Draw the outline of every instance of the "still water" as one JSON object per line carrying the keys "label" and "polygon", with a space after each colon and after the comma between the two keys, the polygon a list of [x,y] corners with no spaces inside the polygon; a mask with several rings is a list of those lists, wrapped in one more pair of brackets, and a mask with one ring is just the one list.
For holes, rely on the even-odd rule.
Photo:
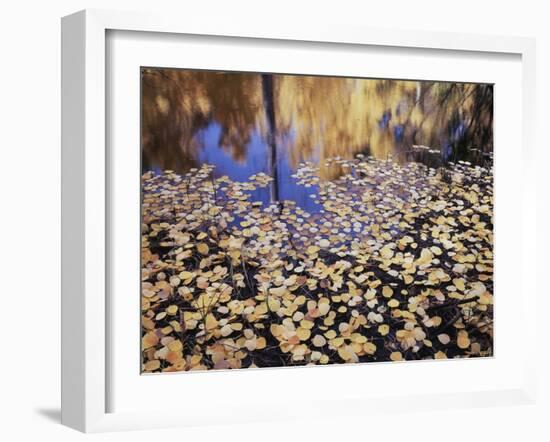
{"label": "still water", "polygon": [[297,184],[293,176],[304,161],[319,165],[321,179],[335,180],[343,172],[336,166],[326,164],[329,158],[350,159],[360,154],[402,162],[417,161],[436,168],[460,160],[482,165],[491,160],[493,145],[493,85],[305,76],[215,72],[144,68],[142,72],[142,172],[171,170],[183,174],[206,163],[215,165],[214,174],[218,177],[226,175],[233,181],[246,182],[252,175],[262,172],[274,177],[275,187],[253,190],[252,200],[265,202],[292,200],[308,212],[317,212],[319,207],[312,197],[318,190],[316,186],[306,187]]}

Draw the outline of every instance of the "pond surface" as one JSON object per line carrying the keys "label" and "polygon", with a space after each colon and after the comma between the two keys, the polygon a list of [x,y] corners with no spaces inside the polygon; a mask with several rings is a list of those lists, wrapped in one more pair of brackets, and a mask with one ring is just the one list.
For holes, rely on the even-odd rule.
{"label": "pond surface", "polygon": [[181,175],[205,164],[213,165],[214,177],[228,176],[232,181],[247,182],[251,176],[261,172],[273,177],[272,185],[252,190],[251,200],[266,203],[289,200],[310,213],[320,212],[321,207],[314,197],[319,191],[318,185],[303,186],[297,183],[296,173],[305,162],[315,165],[322,180],[334,180],[344,174],[337,162],[327,163],[328,158],[352,159],[361,153],[379,159],[391,158],[401,163],[416,161],[432,167],[444,166],[450,162],[467,161],[475,165],[483,165],[492,160],[493,89],[491,85],[282,75],[215,72],[146,68],[142,70],[142,172],[172,170]]}

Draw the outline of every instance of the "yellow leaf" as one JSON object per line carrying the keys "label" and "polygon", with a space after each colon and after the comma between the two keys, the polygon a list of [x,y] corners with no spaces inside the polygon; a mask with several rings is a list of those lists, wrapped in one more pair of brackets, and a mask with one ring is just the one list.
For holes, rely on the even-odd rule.
{"label": "yellow leaf", "polygon": [[155,324],[153,320],[144,316],[143,318],[142,316],[142,324],[144,328],[151,330],[155,328]]}
{"label": "yellow leaf", "polygon": [[218,326],[218,322],[216,318],[211,314],[208,314],[206,318],[206,328],[207,330],[211,330],[217,327]]}
{"label": "yellow leaf", "polygon": [[330,242],[326,239],[321,239],[318,243],[321,248],[328,248],[330,246]]}
{"label": "yellow leaf", "polygon": [[395,308],[399,306],[399,302],[397,300],[393,299],[388,302],[388,306],[391,308]]}
{"label": "yellow leaf", "polygon": [[442,254],[442,250],[438,247],[437,246],[433,246],[429,248],[431,249],[430,250],[436,255],[440,255]]}
{"label": "yellow leaf", "polygon": [[388,298],[392,296],[393,295],[393,291],[391,287],[387,286],[384,286],[382,290],[382,293],[384,297]]}
{"label": "yellow leaf", "polygon": [[321,335],[317,335],[313,338],[312,343],[315,347],[321,347],[325,345],[326,345],[326,339]]}
{"label": "yellow leaf", "polygon": [[338,349],[338,353],[341,358],[345,361],[349,361],[353,358],[354,354],[349,346],[340,346]]}
{"label": "yellow leaf", "polygon": [[194,277],[194,274],[188,271],[182,271],[179,275],[179,276],[182,280],[186,280],[190,279]]}
{"label": "yellow leaf", "polygon": [[394,253],[394,252],[390,246],[388,244],[381,249],[380,250],[380,255],[385,259],[389,259],[393,257]]}
{"label": "yellow leaf", "polygon": [[207,255],[209,252],[209,248],[207,244],[203,243],[199,243],[197,246],[197,251],[203,255]]}
{"label": "yellow leaf", "polygon": [[431,262],[433,258],[433,253],[428,249],[422,249],[420,258],[416,260],[415,264],[418,265],[425,265],[431,263]]}
{"label": "yellow leaf", "polygon": [[320,303],[318,306],[318,310],[320,315],[323,316],[327,314],[330,310],[330,304],[328,303]]}
{"label": "yellow leaf", "polygon": [[229,256],[233,259],[236,260],[240,258],[241,254],[242,253],[238,250],[233,250],[229,252]]}
{"label": "yellow leaf", "polygon": [[468,334],[465,330],[461,330],[458,332],[457,339],[457,344],[459,348],[464,349],[468,348],[470,345],[470,340]]}
{"label": "yellow leaf", "polygon": [[294,356],[303,356],[308,350],[308,349],[305,345],[301,344],[294,347],[291,351],[292,352]]}
{"label": "yellow leaf", "polygon": [[222,336],[225,337],[229,336],[233,331],[233,330],[229,324],[227,324],[223,326],[220,331]]}
{"label": "yellow leaf", "polygon": [[150,360],[144,364],[143,369],[144,371],[151,372],[160,368],[160,361],[158,360]]}
{"label": "yellow leaf", "polygon": [[403,360],[403,358],[401,352],[399,352],[395,351],[397,352],[392,352],[390,355],[390,359],[393,361],[399,361]]}
{"label": "yellow leaf", "polygon": [[170,324],[169,326],[163,327],[161,330],[161,331],[163,335],[167,335],[171,333],[174,329]]}
{"label": "yellow leaf", "polygon": [[180,352],[178,352],[168,351],[166,355],[166,360],[171,364],[176,364],[182,360],[182,356]]}
{"label": "yellow leaf", "polygon": [[268,305],[270,311],[275,312],[276,312],[280,309],[281,305],[280,301],[278,299],[271,297],[269,297],[267,305]]}
{"label": "yellow leaf", "polygon": [[376,291],[372,289],[368,289],[365,293],[364,296],[367,301],[370,300],[374,299],[376,295]]}
{"label": "yellow leaf", "polygon": [[178,309],[179,308],[175,305],[170,305],[165,309],[166,313],[170,314],[171,315],[175,315],[177,313]]}
{"label": "yellow leaf", "polygon": [[439,334],[437,337],[440,342],[444,345],[448,344],[450,342],[450,338],[449,335],[445,334]]}
{"label": "yellow leaf", "polygon": [[464,279],[460,278],[455,278],[457,279],[453,279],[453,283],[456,288],[461,291],[464,291],[465,289],[465,283]]}
{"label": "yellow leaf", "polygon": [[331,340],[330,339],[330,343],[333,347],[337,348],[343,345],[344,343],[344,339],[340,337],[336,338],[335,338]]}
{"label": "yellow leaf", "polygon": [[310,330],[305,328],[300,327],[300,328],[297,329],[296,333],[298,337],[301,341],[305,341],[305,340],[309,339],[309,338],[311,334]]}
{"label": "yellow leaf", "polygon": [[351,335],[351,341],[354,343],[363,344],[367,342],[367,338],[365,336],[358,333],[355,333]]}
{"label": "yellow leaf", "polygon": [[363,349],[367,354],[372,355],[375,353],[377,348],[375,344],[371,342],[367,342],[363,344]]}
{"label": "yellow leaf", "polygon": [[309,246],[307,249],[307,254],[312,255],[317,253],[320,249],[319,247],[315,246]]}
{"label": "yellow leaf", "polygon": [[175,341],[171,341],[167,346],[169,349],[170,350],[176,352],[181,351],[183,348],[182,342],[179,340],[173,340]]}
{"label": "yellow leaf", "polygon": [[284,333],[285,329],[284,327],[278,324],[271,324],[270,326],[270,330],[271,334],[275,337],[279,337],[280,336]]}
{"label": "yellow leaf", "polygon": [[488,293],[487,292],[479,296],[478,302],[483,305],[487,305],[491,304],[492,300],[492,296]]}
{"label": "yellow leaf", "polygon": [[142,349],[144,350],[153,347],[158,344],[159,340],[159,338],[156,334],[155,332],[147,332],[142,338]]}

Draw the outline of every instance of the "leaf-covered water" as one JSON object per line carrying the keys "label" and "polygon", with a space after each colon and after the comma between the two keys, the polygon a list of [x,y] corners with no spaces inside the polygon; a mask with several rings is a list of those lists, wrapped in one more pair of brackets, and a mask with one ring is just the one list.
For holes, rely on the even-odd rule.
{"label": "leaf-covered water", "polygon": [[[308,194],[316,206],[311,213],[291,199],[257,200],[258,190],[271,188],[274,177],[260,171],[239,182],[219,173],[214,165],[206,164],[183,173],[169,171],[144,173],[142,179],[142,340],[143,371],[149,372],[421,359],[492,356],[493,278],[493,181],[490,155],[482,166],[465,162],[451,163],[436,169],[415,161],[404,162],[359,155],[351,159],[325,158],[322,164],[312,162],[300,163],[290,178],[297,189],[316,189]],[[335,168],[334,179],[324,179]]]}

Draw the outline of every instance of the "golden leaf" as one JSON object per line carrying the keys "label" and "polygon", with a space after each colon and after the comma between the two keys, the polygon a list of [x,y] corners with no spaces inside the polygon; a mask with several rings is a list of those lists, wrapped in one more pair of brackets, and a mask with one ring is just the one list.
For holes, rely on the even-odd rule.
{"label": "golden leaf", "polygon": [[470,345],[470,340],[468,334],[465,330],[461,330],[458,332],[457,339],[457,344],[459,348],[464,349],[468,348]]}
{"label": "golden leaf", "polygon": [[187,271],[182,271],[181,273],[180,271],[179,277],[183,280],[188,280],[193,278],[194,276],[195,275],[191,272]]}
{"label": "golden leaf", "polygon": [[217,327],[218,326],[218,322],[216,318],[212,314],[208,314],[206,317],[206,328],[208,331],[213,329]]}
{"label": "golden leaf", "polygon": [[267,343],[266,344],[266,339],[263,337],[258,337],[256,341],[256,349],[259,350],[263,349],[265,348]]}
{"label": "golden leaf", "polygon": [[144,364],[143,369],[144,371],[151,372],[156,370],[160,368],[160,361],[158,360],[150,360]]}
{"label": "golden leaf", "polygon": [[323,316],[327,314],[330,310],[330,304],[328,303],[320,303],[318,306],[319,315]]}
{"label": "golden leaf", "polygon": [[174,315],[176,314],[178,310],[178,306],[174,305],[170,305],[164,310],[170,315]]}
{"label": "golden leaf", "polygon": [[226,324],[221,328],[220,332],[223,337],[226,337],[230,335],[233,331],[232,327],[228,324]]}
{"label": "golden leaf", "polygon": [[197,250],[200,254],[205,255],[207,255],[209,252],[209,248],[207,244],[205,243],[199,243],[197,246]]}
{"label": "golden leaf", "polygon": [[326,239],[321,239],[318,243],[321,248],[328,248],[330,246],[330,242]]}
{"label": "golden leaf", "polygon": [[371,355],[375,354],[377,348],[375,344],[371,342],[367,342],[363,344],[363,349],[367,354]]}
{"label": "golden leaf", "polygon": [[446,345],[450,342],[450,338],[448,334],[439,334],[437,337],[440,342],[444,345]]}
{"label": "golden leaf", "polygon": [[388,302],[388,306],[392,308],[395,308],[399,306],[399,302],[397,300],[393,299],[389,301]]}
{"label": "golden leaf", "polygon": [[325,345],[326,345],[326,339],[321,335],[316,335],[312,340],[312,344],[316,347],[321,347]]}
{"label": "golden leaf", "polygon": [[382,258],[386,259],[390,259],[393,257],[394,253],[393,249],[388,245],[386,245],[380,250],[380,254]]}
{"label": "golden leaf", "polygon": [[301,327],[297,329],[296,333],[299,339],[303,341],[308,340],[311,334],[311,333],[309,329],[303,328]]}
{"label": "golden leaf", "polygon": [[181,341],[179,340],[173,340],[175,341],[171,341],[167,346],[171,352],[172,351],[177,352],[182,350],[183,346]]}
{"label": "golden leaf", "polygon": [[278,299],[271,297],[269,297],[267,304],[269,308],[269,310],[273,312],[277,312],[280,309],[281,305],[280,301]]}
{"label": "golden leaf", "polygon": [[352,349],[348,346],[340,346],[338,349],[338,354],[344,361],[348,361],[352,359],[355,354],[353,353]]}
{"label": "golden leaf", "polygon": [[393,361],[402,361],[403,359],[402,354],[403,353],[395,351],[397,352],[392,352],[390,355],[390,359]]}
{"label": "golden leaf", "polygon": [[147,332],[142,338],[142,349],[147,349],[153,347],[157,345],[159,341],[159,337],[157,336],[155,332]]}

